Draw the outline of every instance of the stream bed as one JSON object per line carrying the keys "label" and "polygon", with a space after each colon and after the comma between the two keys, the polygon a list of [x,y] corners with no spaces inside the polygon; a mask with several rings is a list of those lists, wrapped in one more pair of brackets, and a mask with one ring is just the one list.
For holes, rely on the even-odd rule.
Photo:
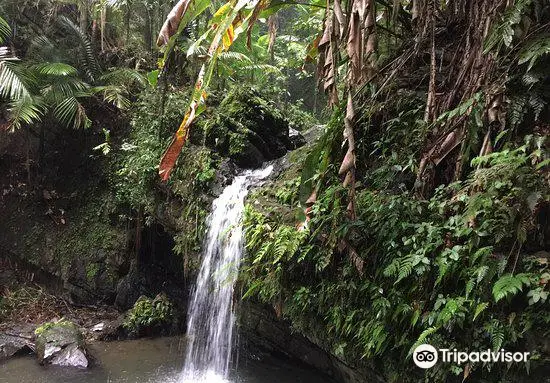
{"label": "stream bed", "polygon": [[[33,355],[12,358],[0,364],[0,383],[107,383],[180,383],[185,355],[185,338],[175,337],[162,338],[90,343],[89,347],[94,358],[94,366],[88,369],[64,368],[52,366],[40,366]],[[230,383],[329,383],[333,381],[318,372],[295,365],[286,360],[273,357],[240,356],[236,372],[234,368],[230,372]]]}

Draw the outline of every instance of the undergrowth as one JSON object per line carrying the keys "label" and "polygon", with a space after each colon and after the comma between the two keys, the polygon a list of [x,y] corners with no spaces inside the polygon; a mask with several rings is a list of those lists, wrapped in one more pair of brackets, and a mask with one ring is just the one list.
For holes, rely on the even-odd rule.
{"label": "undergrowth", "polygon": [[[527,136],[523,145],[510,145],[500,151],[473,160],[470,166],[473,170],[465,180],[437,188],[432,198],[423,199],[406,190],[359,188],[357,196],[357,220],[348,220],[345,201],[346,191],[328,167],[326,186],[319,194],[306,230],[297,230],[294,222],[280,219],[265,206],[248,203],[245,213],[245,221],[248,257],[243,267],[242,277],[249,289],[244,295],[271,304],[300,331],[319,339],[330,352],[348,361],[363,361],[382,373],[390,381],[418,381],[422,376],[411,360],[412,351],[418,344],[429,343],[436,347],[469,351],[492,349],[531,351],[530,361],[524,365],[499,366],[489,363],[476,365],[440,364],[426,372],[424,379],[443,381],[471,376],[504,382],[549,362],[541,339],[549,335],[550,311],[548,296],[550,275],[548,253],[539,251],[545,245],[539,214],[550,201],[548,185],[544,175],[547,162],[540,136]],[[296,184],[290,182],[277,191],[276,202],[294,210],[299,204]]]}

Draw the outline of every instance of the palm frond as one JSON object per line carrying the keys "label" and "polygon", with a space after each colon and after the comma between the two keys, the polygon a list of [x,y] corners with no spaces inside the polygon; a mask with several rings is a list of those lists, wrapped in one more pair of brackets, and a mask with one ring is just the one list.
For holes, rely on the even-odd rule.
{"label": "palm frond", "polygon": [[33,69],[36,69],[39,73],[50,76],[78,76],[78,70],[72,66],[68,64],[59,62],[44,62],[46,63],[41,63],[33,66]]}
{"label": "palm frond", "polygon": [[9,48],[4,46],[1,46],[0,49],[0,61],[2,61],[11,58],[11,56]]}
{"label": "palm frond", "polygon": [[9,57],[7,58],[0,58],[0,97],[7,99],[16,100],[23,97],[28,97],[31,93],[29,89],[33,80],[27,71],[26,72],[17,58]]}
{"label": "palm frond", "polygon": [[83,31],[71,20],[65,16],[59,16],[59,24],[68,32],[73,34],[78,39],[79,45],[81,48],[79,52],[79,60],[86,75],[90,81],[95,82],[100,72],[100,67],[95,54],[92,43],[87,34]]}
{"label": "palm frond", "polygon": [[11,102],[8,106],[8,119],[11,130],[20,129],[23,124],[31,124],[40,121],[45,109],[42,100],[38,98],[27,95]]}
{"label": "palm frond", "polygon": [[103,83],[107,85],[126,85],[124,86],[138,85],[145,88],[148,84],[147,78],[143,74],[136,70],[129,68],[117,68],[102,74],[99,80]]}
{"label": "palm frond", "polygon": [[0,43],[3,43],[11,34],[11,28],[7,22],[6,20],[1,17],[0,18]]}
{"label": "palm frond", "polygon": [[124,110],[129,108],[131,104],[130,100],[127,97],[127,92],[125,88],[120,86],[112,85],[107,85],[103,86],[98,86],[91,89],[92,93],[101,93],[104,100],[105,101],[112,104],[120,110]]}
{"label": "palm frond", "polygon": [[91,95],[90,89],[89,85],[78,78],[74,77],[53,77],[49,76],[47,85],[41,89],[41,93],[48,102],[52,104],[56,104],[70,97],[87,97]]}
{"label": "palm frond", "polygon": [[63,61],[67,60],[67,53],[59,49],[50,38],[46,35],[42,34],[34,37],[31,41],[28,48],[26,56],[27,57],[39,62],[42,61]]}
{"label": "palm frond", "polygon": [[84,128],[88,128],[91,124],[91,120],[87,116],[84,106],[80,103],[76,97],[68,97],[56,106],[53,112],[54,117],[59,121],[65,125],[69,127],[74,127],[75,129]]}

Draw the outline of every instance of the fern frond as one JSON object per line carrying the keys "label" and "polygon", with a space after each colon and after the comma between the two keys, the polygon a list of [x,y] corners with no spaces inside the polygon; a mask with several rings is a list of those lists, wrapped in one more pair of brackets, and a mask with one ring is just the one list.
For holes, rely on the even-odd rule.
{"label": "fern frond", "polygon": [[502,326],[498,320],[494,319],[489,323],[488,327],[488,331],[490,334],[492,346],[492,349],[495,351],[499,350],[502,346],[505,337],[504,330]]}
{"label": "fern frond", "polygon": [[499,23],[493,27],[485,42],[484,53],[492,51],[499,52],[503,45],[510,48],[514,35],[514,27],[520,22],[523,15],[531,4],[533,0],[518,0],[509,6],[502,17]]}
{"label": "fern frond", "polygon": [[475,321],[478,316],[488,307],[488,303],[484,302],[480,303],[476,306],[476,307],[474,315],[472,320]]}
{"label": "fern frond", "polygon": [[432,334],[436,332],[437,332],[438,328],[436,327],[429,327],[421,333],[417,340],[412,346],[409,350],[408,355],[412,355],[413,351],[421,344],[423,344],[426,339]]}
{"label": "fern frond", "polygon": [[226,51],[228,52],[222,52],[217,58],[221,61],[234,61],[252,63],[253,61],[246,55],[242,53],[238,52],[230,51]]}
{"label": "fern frond", "polygon": [[538,36],[535,40],[526,45],[519,53],[518,64],[522,64],[529,63],[527,68],[527,72],[529,72],[541,57],[547,55],[550,51],[550,34],[543,34]]}
{"label": "fern frond", "polygon": [[529,286],[531,283],[531,279],[529,274],[521,273],[516,275],[508,274],[502,276],[493,286],[493,290],[492,290],[495,302],[497,302],[506,297],[513,296],[522,291],[524,285]]}
{"label": "fern frond", "polygon": [[265,73],[278,73],[278,74],[282,73],[280,69],[275,66],[267,64],[254,64],[250,65],[246,65],[242,67],[241,66],[241,70],[248,71],[261,71]]}

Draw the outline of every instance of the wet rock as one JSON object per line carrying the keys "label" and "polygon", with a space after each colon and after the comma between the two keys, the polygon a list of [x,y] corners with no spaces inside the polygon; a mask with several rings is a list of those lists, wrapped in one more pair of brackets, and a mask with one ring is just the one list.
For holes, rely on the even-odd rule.
{"label": "wet rock", "polygon": [[92,327],[90,330],[93,332],[99,332],[103,331],[105,327],[105,325],[104,321],[93,326]]}
{"label": "wet rock", "polygon": [[142,294],[142,287],[144,283],[137,270],[137,266],[135,262],[132,262],[129,273],[123,278],[119,282],[116,289],[115,306],[119,310],[123,311],[131,308],[137,300]]}
{"label": "wet rock", "polygon": [[67,366],[84,368],[88,367],[89,363],[88,355],[83,335],[79,329],[74,323],[64,320],[56,322],[48,322],[39,327],[35,332],[37,336],[36,343],[36,350],[38,359],[40,364],[49,364],[61,366]]}
{"label": "wet rock", "polygon": [[306,144],[306,140],[302,134],[298,131],[292,128],[289,128],[289,139],[291,144],[292,150],[296,149]]}
{"label": "wet rock", "polygon": [[306,337],[291,330],[289,324],[277,317],[271,308],[249,301],[240,302],[239,310],[239,328],[244,346],[250,349],[258,348],[271,354],[282,354],[291,359],[298,360],[333,378],[337,381],[346,383],[379,382],[384,380],[369,366],[359,366],[351,365],[327,351],[320,341],[310,337]]}
{"label": "wet rock", "polygon": [[110,321],[104,323],[104,327],[99,331],[95,332],[95,337],[97,340],[106,341],[121,340],[127,338],[127,332],[123,327],[125,316],[121,314],[117,319]]}
{"label": "wet rock", "polygon": [[27,337],[19,335],[4,334],[0,334],[0,361],[11,357],[17,355],[26,354],[31,353],[34,349],[34,345],[30,337]]}

